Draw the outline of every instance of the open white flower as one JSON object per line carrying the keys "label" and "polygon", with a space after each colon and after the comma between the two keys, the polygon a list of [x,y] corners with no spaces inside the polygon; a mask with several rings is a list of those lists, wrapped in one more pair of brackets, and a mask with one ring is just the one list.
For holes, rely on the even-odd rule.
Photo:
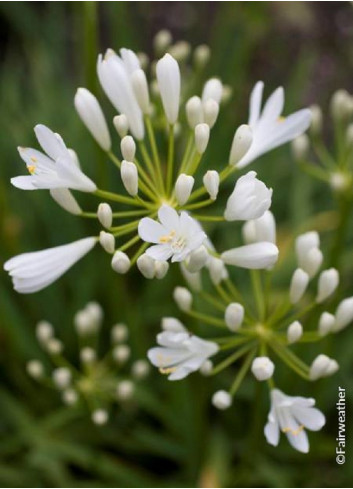
{"label": "open white flower", "polygon": [[11,179],[11,183],[16,187],[25,190],[48,189],[60,189],[64,188],[78,190],[85,192],[94,192],[97,188],[94,182],[85,175],[74,160],[71,155],[60,135],[55,133],[43,125],[37,125],[34,129],[38,142],[46,154],[34,149],[19,147],[19,153],[26,165],[30,175],[15,177]]}
{"label": "open white flower", "polygon": [[96,237],[88,237],[68,244],[43,250],[21,254],[10,259],[4,264],[4,268],[12,278],[14,288],[17,292],[26,294],[39,291],[51,284],[64,274],[65,272],[85,255],[94,247],[97,241]]}
{"label": "open white flower", "polygon": [[168,205],[163,205],[158,212],[158,216],[160,223],[150,218],[142,218],[138,227],[138,232],[141,239],[147,242],[157,243],[146,250],[146,254],[154,259],[163,261],[171,258],[173,262],[181,262],[194,250],[200,247],[206,238],[206,234],[200,228],[199,224],[185,212],[183,210],[179,216],[178,212]]}
{"label": "open white flower", "polygon": [[148,352],[148,357],[152,364],[159,368],[161,373],[165,374],[169,374],[168,380],[179,380],[184,378],[192,372],[199,370],[207,359],[218,351],[218,344],[198,338],[198,336],[190,335],[181,323],[177,329],[164,331],[157,335],[157,341],[160,346],[152,348]]}
{"label": "open white flower", "polygon": [[305,453],[309,452],[309,444],[305,428],[315,432],[319,430],[325,425],[325,418],[321,411],[313,407],[316,401],[312,398],[296,397],[289,396],[277,389],[271,390],[271,409],[268,416],[268,421],[264,430],[265,436],[269,444],[277,446],[279,442],[280,430],[285,433],[290,444],[298,451]]}
{"label": "open white flower", "polygon": [[252,131],[253,140],[249,149],[242,159],[237,163],[237,167],[241,168],[246,166],[263,154],[279,146],[296,138],[308,129],[311,119],[311,113],[310,109],[302,109],[292,114],[285,118],[281,116],[284,104],[284,91],[282,87],[277,88],[271,95],[266,102],[262,111],[261,110],[262,96],[264,83],[260,81],[256,83],[250,97],[250,110],[248,123]]}
{"label": "open white flower", "polygon": [[136,55],[133,51],[124,48],[120,50],[120,57],[111,49],[107,50],[104,56],[99,55],[97,65],[97,69],[99,80],[107,96],[113,105],[120,113],[125,115],[127,119],[132,133],[135,138],[139,140],[143,139],[144,133],[143,115],[135,94],[132,83],[132,76],[135,71],[140,69],[140,64]]}

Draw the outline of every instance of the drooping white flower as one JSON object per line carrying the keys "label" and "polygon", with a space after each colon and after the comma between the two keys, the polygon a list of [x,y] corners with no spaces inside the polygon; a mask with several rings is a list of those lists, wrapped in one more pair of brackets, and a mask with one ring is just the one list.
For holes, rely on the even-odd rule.
{"label": "drooping white flower", "polygon": [[157,62],[156,69],[157,80],[160,93],[162,100],[163,106],[167,119],[170,124],[175,124],[178,118],[180,97],[180,71],[178,63],[168,52]]}
{"label": "drooping white flower", "polygon": [[315,432],[319,430],[325,425],[325,418],[322,412],[314,407],[316,401],[312,398],[307,398],[296,396],[289,396],[277,389],[271,389],[271,409],[268,416],[268,421],[264,429],[264,433],[268,443],[276,447],[279,443],[280,431],[286,434],[289,442],[295,449],[303,453],[308,453],[309,449],[309,443],[305,428]]}
{"label": "drooping white flower", "polygon": [[168,380],[179,380],[184,378],[192,372],[199,370],[206,360],[218,351],[218,345],[213,342],[204,340],[194,335],[192,335],[185,329],[178,331],[164,331],[157,335],[157,341],[160,346],[152,348],[148,352],[148,357],[152,364],[159,368],[161,373],[169,374]]}
{"label": "drooping white flower", "polygon": [[84,174],[74,161],[61,136],[53,132],[44,125],[37,125],[34,129],[38,142],[46,154],[34,149],[19,147],[18,150],[21,157],[26,164],[28,170],[30,175],[15,177],[11,179],[11,183],[16,187],[25,190],[48,189],[70,189],[79,190],[85,192],[94,192],[97,188],[94,182]]}
{"label": "drooping white flower", "polygon": [[281,116],[284,104],[284,92],[282,87],[277,88],[267,100],[261,112],[262,94],[264,85],[263,82],[257,82],[250,96],[249,125],[252,130],[253,140],[249,150],[237,164],[237,167],[242,168],[248,165],[255,159],[265,153],[296,138],[307,130],[310,124],[311,118],[311,113],[310,109],[302,109],[292,114],[285,118]]}
{"label": "drooping white flower", "polygon": [[221,258],[224,263],[250,269],[266,269],[273,266],[277,262],[279,250],[273,243],[265,242],[260,242],[231,249],[226,251],[221,254]]}
{"label": "drooping white flower", "polygon": [[49,191],[51,196],[55,202],[65,210],[70,213],[74,215],[79,215],[83,212],[79,205],[72,193],[66,188],[56,188]]}
{"label": "drooping white flower", "polygon": [[182,262],[194,250],[200,247],[203,242],[206,238],[206,234],[200,228],[199,224],[184,211],[178,214],[178,212],[168,205],[164,205],[159,208],[158,215],[160,223],[150,218],[142,218],[138,227],[138,232],[141,239],[147,242],[157,243],[146,250],[146,254],[156,260],[164,261],[171,258],[173,262]]}
{"label": "drooping white flower", "polygon": [[72,266],[93,248],[97,241],[96,237],[88,237],[68,244],[39,251],[21,254],[10,259],[4,264],[4,268],[12,278],[14,289],[20,293],[32,293],[41,290],[51,284],[66,272]]}
{"label": "drooping white flower", "polygon": [[256,172],[252,171],[238,179],[232,193],[228,199],[224,216],[227,221],[240,220],[258,219],[268,210],[271,205],[272,193],[272,189],[268,189],[264,183],[256,178]]}
{"label": "drooping white flower", "polygon": [[128,121],[129,127],[134,137],[139,140],[143,139],[144,133],[143,115],[140,107],[135,95],[131,77],[134,72],[140,69],[140,64],[138,59],[134,52],[124,48],[120,50],[120,57],[111,49],[107,50],[104,56],[99,55],[97,65],[98,78],[107,96],[113,105],[120,113],[125,115]]}

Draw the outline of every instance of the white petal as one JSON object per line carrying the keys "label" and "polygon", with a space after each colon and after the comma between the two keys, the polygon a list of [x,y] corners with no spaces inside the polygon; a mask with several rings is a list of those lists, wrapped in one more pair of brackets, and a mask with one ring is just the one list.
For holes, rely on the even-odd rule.
{"label": "white petal", "polygon": [[161,261],[165,261],[172,257],[173,252],[170,246],[166,244],[158,244],[148,248],[146,251],[146,254],[155,260]]}
{"label": "white petal", "polygon": [[260,242],[232,249],[222,253],[221,258],[226,264],[239,266],[244,268],[253,269],[264,269],[274,265],[278,258],[278,248],[273,243],[265,242]]}
{"label": "white petal", "polygon": [[34,186],[33,180],[33,176],[31,175],[27,175],[25,176],[20,176],[11,178],[11,184],[15,187],[24,190],[36,190],[37,188],[38,187]]}
{"label": "white petal", "polygon": [[147,217],[140,220],[138,227],[138,233],[141,239],[147,242],[156,243],[160,243],[160,238],[168,233],[168,230],[162,225],[156,221],[152,219]]}
{"label": "white petal", "polygon": [[171,207],[167,205],[162,205],[159,210],[158,212],[158,216],[159,220],[164,227],[168,230],[172,231],[173,230],[177,232],[179,231],[179,216],[176,210]]}
{"label": "white petal", "polygon": [[319,409],[311,407],[303,407],[293,406],[292,410],[295,417],[298,422],[303,425],[308,429],[313,431],[317,431],[321,429],[325,424],[326,420],[324,415]]}
{"label": "white petal", "polygon": [[40,145],[47,155],[55,161],[59,157],[68,157],[68,151],[61,137],[44,125],[38,123],[34,129],[37,139]]}
{"label": "white petal", "polygon": [[266,425],[265,424],[264,432],[266,439],[268,443],[274,446],[277,446],[279,442],[280,432],[278,422],[274,420],[275,421],[268,421]]}
{"label": "white petal", "polygon": [[157,80],[165,113],[169,123],[174,124],[178,118],[180,95],[180,71],[178,63],[168,52],[164,57],[157,62],[156,69]]}
{"label": "white petal", "polygon": [[248,125],[252,126],[257,122],[260,114],[261,108],[262,96],[264,85],[263,81],[258,81],[255,85],[252,91],[250,98],[250,109]]}

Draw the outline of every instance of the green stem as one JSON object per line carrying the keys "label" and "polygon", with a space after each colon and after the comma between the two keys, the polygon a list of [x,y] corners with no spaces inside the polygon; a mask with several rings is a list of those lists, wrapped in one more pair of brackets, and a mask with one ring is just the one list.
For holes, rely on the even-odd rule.
{"label": "green stem", "polygon": [[260,322],[263,322],[265,318],[265,305],[263,289],[261,280],[260,271],[258,270],[251,270],[251,277],[253,289],[254,294],[257,306],[258,313]]}
{"label": "green stem", "polygon": [[174,158],[174,127],[173,125],[169,125],[169,130],[168,128],[169,134],[168,150],[167,169],[167,181],[166,186],[168,196],[172,189],[173,174]]}
{"label": "green stem", "polygon": [[137,242],[141,239],[140,238],[139,235],[136,235],[124,244],[117,249],[120,251],[124,251],[131,247],[132,246]]}
{"label": "green stem", "polygon": [[225,324],[224,320],[209,316],[209,315],[198,312],[197,311],[189,310],[190,311],[186,311],[186,314],[196,319],[203,321],[204,323],[219,327],[226,328],[226,324]]}
{"label": "green stem", "polygon": [[342,196],[339,202],[339,222],[338,227],[335,234],[333,243],[330,255],[329,266],[334,267],[340,269],[342,260],[343,250],[345,244],[348,228],[349,227],[352,208],[352,199],[346,196]]}
{"label": "green stem", "polygon": [[248,354],[235,379],[229,391],[229,392],[233,397],[240,386],[243,380],[251,365],[252,361],[255,356],[257,349],[257,347],[253,348]]}
{"label": "green stem", "polygon": [[251,341],[251,342],[238,350],[221,362],[215,367],[213,369],[210,375],[214,375],[218,373],[233,363],[239,358],[241,357],[251,349],[255,345],[255,341]]}
{"label": "green stem", "polygon": [[139,203],[136,199],[111,192],[99,189],[97,189],[93,194],[103,199],[117,202],[129,205],[140,207],[142,207],[140,201]]}
{"label": "green stem", "polygon": [[154,164],[157,177],[159,184],[160,190],[164,193],[165,190],[163,178],[161,164],[158,151],[153,128],[150,117],[146,116],[145,118],[145,122],[146,126],[153,157],[154,161]]}

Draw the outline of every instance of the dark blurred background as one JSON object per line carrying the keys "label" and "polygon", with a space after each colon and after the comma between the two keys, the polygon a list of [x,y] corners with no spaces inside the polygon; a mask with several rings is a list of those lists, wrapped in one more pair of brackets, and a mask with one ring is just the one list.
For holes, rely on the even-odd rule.
{"label": "dark blurred background", "polygon": [[[181,281],[176,274],[170,274],[163,284],[146,281],[135,271],[122,279],[111,271],[109,257],[97,249],[56,284],[30,297],[19,296],[12,289],[9,278],[1,272],[0,284],[0,484],[13,487],[118,487],[199,487],[349,487],[353,479],[352,446],[344,466],[336,465],[334,452],[337,424],[335,408],[337,385],[352,387],[352,333],[346,330],[329,348],[342,364],[340,374],[308,386],[285,369],[279,376],[283,390],[317,398],[318,404],[328,417],[328,423],[322,432],[311,435],[312,451],[306,456],[293,451],[284,439],[278,449],[267,446],[262,433],[269,405],[267,391],[262,389],[261,419],[254,419],[254,382],[247,380],[230,410],[221,414],[210,407],[209,394],[220,388],[219,379],[188,378],[185,382],[172,384],[154,371],[146,382],[152,398],[137,411],[117,413],[108,428],[93,428],[87,416],[72,417],[61,407],[58,396],[50,390],[36,385],[25,376],[24,365],[29,358],[44,358],[35,340],[34,327],[40,318],[53,322],[70,355],[74,355],[76,346],[72,331],[72,315],[89,300],[98,300],[106,310],[106,339],[109,334],[109,324],[125,320],[131,329],[131,343],[135,357],[144,356],[153,342],[161,315],[178,314],[170,299],[173,286]],[[210,45],[212,54],[204,76],[218,76],[233,89],[233,95],[216,125],[206,157],[208,165],[226,160],[235,127],[247,120],[248,97],[254,83],[261,78],[266,82],[266,95],[281,84],[286,90],[286,113],[313,103],[321,104],[326,115],[330,96],[338,87],[353,92],[353,6],[348,2],[0,2],[0,127],[1,153],[0,176],[0,255],[2,261],[17,253],[58,245],[97,232],[97,223],[83,222],[59,209],[45,192],[22,192],[10,186],[9,178],[22,173],[23,166],[15,148],[19,145],[35,146],[32,128],[38,123],[44,123],[61,134],[69,146],[75,148],[87,174],[115,188],[117,176],[80,122],[73,108],[73,97],[78,86],[86,86],[98,95],[110,121],[114,113],[98,86],[95,73],[97,54],[108,48],[128,47],[153,57],[153,37],[162,27],[172,31],[174,41],[186,40],[194,47],[202,43]],[[275,189],[273,209],[284,237],[319,211],[332,208],[333,202],[326,186],[314,183],[295,167],[288,145],[263,157],[253,166],[265,182]],[[350,274],[343,280],[346,296],[352,293]],[[287,286],[291,270],[284,270],[279,282]],[[97,203],[83,196],[87,209],[93,211]],[[231,239],[218,233],[217,240]],[[330,129],[324,128],[330,141]]]}

